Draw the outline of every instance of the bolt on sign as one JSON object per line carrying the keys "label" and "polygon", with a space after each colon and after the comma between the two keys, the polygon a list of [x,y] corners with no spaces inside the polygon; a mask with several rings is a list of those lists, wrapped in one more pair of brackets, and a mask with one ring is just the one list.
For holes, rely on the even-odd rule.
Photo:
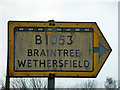
{"label": "bolt on sign", "polygon": [[18,21],[9,21],[8,24],[9,28],[8,26],[9,37],[8,42],[9,51],[8,68],[9,76],[18,77],[22,76],[26,77],[30,76],[41,76],[45,77],[49,76],[50,73],[54,73],[56,77],[96,77],[105,62],[111,51],[111,49],[104,37],[99,28],[95,22],[48,22]]}

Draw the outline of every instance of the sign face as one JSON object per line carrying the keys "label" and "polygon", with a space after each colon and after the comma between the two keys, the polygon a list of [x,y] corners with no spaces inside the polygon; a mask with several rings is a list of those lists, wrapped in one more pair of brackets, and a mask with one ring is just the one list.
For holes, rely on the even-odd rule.
{"label": "sign face", "polygon": [[97,26],[94,22],[89,23],[85,23],[59,22],[25,22],[9,21],[9,69],[8,67],[9,76],[16,76],[14,77],[21,76],[27,77],[30,76],[49,76],[50,73],[54,73],[56,77],[96,77],[101,68],[105,61],[108,55],[110,54],[111,50],[110,46],[108,44]]}
{"label": "sign face", "polygon": [[[93,71],[94,66],[93,64],[94,60],[93,55],[93,38],[94,40],[93,33],[93,29],[91,28],[86,28],[88,29],[82,28],[70,28],[68,29],[73,31],[69,32],[71,31],[67,31],[66,32],[67,28],[55,28],[54,27],[54,32],[49,32],[49,29],[52,30],[53,28],[44,28],[32,27],[34,28],[15,27],[14,30],[14,46],[15,44],[14,51],[14,70],[17,71],[57,71],[55,72],[61,71],[65,72],[72,71]],[[76,31],[77,29],[82,30],[80,31]],[[59,29],[62,31],[57,31]],[[42,29],[39,31],[37,30]],[[20,30],[23,29],[22,31]]]}

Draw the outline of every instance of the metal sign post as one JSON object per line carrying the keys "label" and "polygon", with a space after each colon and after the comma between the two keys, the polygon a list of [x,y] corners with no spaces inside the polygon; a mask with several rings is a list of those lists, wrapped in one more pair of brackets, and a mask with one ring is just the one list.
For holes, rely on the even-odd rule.
{"label": "metal sign post", "polygon": [[55,86],[55,75],[50,73],[48,79],[48,90],[54,90]]}
{"label": "metal sign post", "polygon": [[6,77],[6,82],[5,86],[6,90],[9,90],[10,86],[10,79],[7,75]]}

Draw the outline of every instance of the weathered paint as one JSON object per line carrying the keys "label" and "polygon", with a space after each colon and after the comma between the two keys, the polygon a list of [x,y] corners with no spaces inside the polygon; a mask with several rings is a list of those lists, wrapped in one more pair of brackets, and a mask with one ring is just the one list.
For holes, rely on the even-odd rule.
{"label": "weathered paint", "polygon": [[[16,77],[21,76],[26,76],[24,77],[31,76],[49,76],[49,73],[53,73],[56,75],[54,76],[63,77],[96,77],[106,60],[111,51],[111,49],[101,32],[96,23],[93,22],[83,23],[78,22],[74,23],[70,22],[54,22],[55,25],[53,26],[50,25],[51,22],[25,22],[9,21],[9,29],[8,27],[9,33],[9,68],[8,66],[9,72],[9,76],[14,76]],[[44,52],[38,56],[36,55],[38,54],[32,55],[28,55],[28,49],[32,50],[37,49],[36,51],[42,52],[42,50],[53,49],[51,50],[59,49],[71,51],[69,49],[78,50],[78,53],[76,57],[74,52],[74,58],[73,56],[73,52],[72,54],[68,53],[68,57],[66,54],[65,57],[62,53],[60,57],[57,51],[56,56],[45,55]],[[37,64],[35,65],[35,61],[31,63],[32,60],[42,60],[40,61],[47,60],[51,60],[51,62],[56,61],[53,63],[61,61],[60,60],[66,61],[65,60],[72,60],[70,61],[77,60],[75,61],[74,62],[74,67],[73,65],[73,61],[71,65],[70,63],[72,62],[65,61],[67,62],[66,67],[61,67],[54,65],[57,67],[53,67],[53,64],[46,65],[45,67],[43,66],[40,67],[38,61],[36,61]],[[27,64],[23,67],[18,66],[18,61],[19,59],[19,64],[21,60],[22,61],[26,60]],[[38,41],[36,45],[35,36],[37,35],[42,37],[42,44],[38,39],[39,43]],[[80,66],[83,66],[81,67],[76,67],[76,62],[79,63],[76,61],[80,61]],[[84,67],[84,63],[86,60],[86,63],[89,62],[89,66],[88,67]],[[94,52],[95,48],[98,48],[98,50]],[[49,38],[49,40],[47,40],[47,35]],[[68,37],[66,36],[72,36],[72,38]],[[71,45],[71,40],[73,40],[73,42]],[[50,38],[51,34],[53,37]],[[46,43],[46,40],[49,42]],[[103,49],[104,50],[99,50],[99,49]],[[50,64],[50,61],[46,61],[49,62]],[[57,42],[56,40],[57,37]],[[64,45],[63,43],[64,40]],[[47,67],[50,66],[52,67]]]}
{"label": "weathered paint", "polygon": [[[85,31],[85,29],[81,29],[80,33],[73,30],[75,32],[65,32],[63,28],[62,29],[63,32],[54,32],[48,28],[46,32],[45,29],[46,31],[46,27],[43,32],[39,32],[35,29],[37,28],[35,27],[31,29],[33,30],[29,32],[29,28],[25,30],[18,30],[21,28],[15,28],[14,31],[14,70],[17,72],[22,71],[49,71],[56,72],[61,71],[66,72],[70,71],[74,72],[85,71],[93,71],[94,66],[93,61],[93,41],[94,37],[93,36],[93,32]],[[68,29],[70,30],[74,29],[72,28]],[[51,32],[53,33],[49,33],[49,29]],[[57,28],[53,30],[57,30]],[[91,30],[93,30],[92,28]],[[41,39],[40,38],[41,36]],[[41,44],[40,42],[41,41]]]}

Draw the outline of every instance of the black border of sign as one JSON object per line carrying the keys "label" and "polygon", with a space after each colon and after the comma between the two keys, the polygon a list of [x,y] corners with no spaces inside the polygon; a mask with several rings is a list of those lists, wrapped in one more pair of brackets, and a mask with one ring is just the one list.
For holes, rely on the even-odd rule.
{"label": "black border of sign", "polygon": [[[93,54],[92,54],[92,70],[89,71],[84,71],[83,69],[82,71],[79,70],[15,70],[15,31],[19,31],[19,30],[15,30],[16,28],[38,28],[38,27],[16,27],[14,28],[14,62],[13,62],[13,65],[14,65],[14,70],[15,72],[93,72],[94,71],[94,29],[93,28],[72,28],[71,27],[69,29],[82,29],[83,31],[73,31],[73,32],[86,32],[87,33],[87,32],[91,32],[92,33],[92,49],[93,49],[93,52],[92,52]],[[21,30],[21,32],[27,32],[28,31],[28,32],[44,32],[44,31],[35,31],[33,30],[33,31],[29,31],[28,29],[24,30],[23,31]],[[90,29],[91,31],[85,31],[85,29]],[[71,31],[61,31],[61,32],[71,32]],[[68,28],[65,27],[61,29],[68,29]],[[53,32],[53,31],[46,31],[46,32]],[[46,27],[44,29],[49,28],[49,27]],[[56,27],[56,29],[61,27]],[[43,27],[40,27],[40,28],[43,28]],[[55,31],[55,32],[58,32],[58,31]],[[83,29],[84,29],[84,30]],[[60,31],[59,32],[60,32]]]}
{"label": "black border of sign", "polygon": [[[78,77],[83,78],[96,78],[99,73],[101,70],[106,61],[112,50],[109,44],[105,38],[99,27],[96,22],[77,22],[63,21],[58,21],[56,22],[55,20],[55,23],[92,23],[96,24],[97,27],[102,35],[104,39],[108,45],[110,49],[110,51],[102,65],[98,72],[95,76],[86,76],[88,77],[82,76],[55,76],[57,77],[67,78],[65,77],[73,78],[80,78]],[[6,72],[8,77],[14,77],[18,78],[21,77],[25,78],[36,77],[49,77],[47,76],[9,76],[9,23],[12,22],[31,22],[35,23],[33,22],[37,23],[35,22],[44,23],[48,23],[48,21],[21,21],[13,20],[9,20],[8,23],[8,49],[7,62],[7,68]]]}

